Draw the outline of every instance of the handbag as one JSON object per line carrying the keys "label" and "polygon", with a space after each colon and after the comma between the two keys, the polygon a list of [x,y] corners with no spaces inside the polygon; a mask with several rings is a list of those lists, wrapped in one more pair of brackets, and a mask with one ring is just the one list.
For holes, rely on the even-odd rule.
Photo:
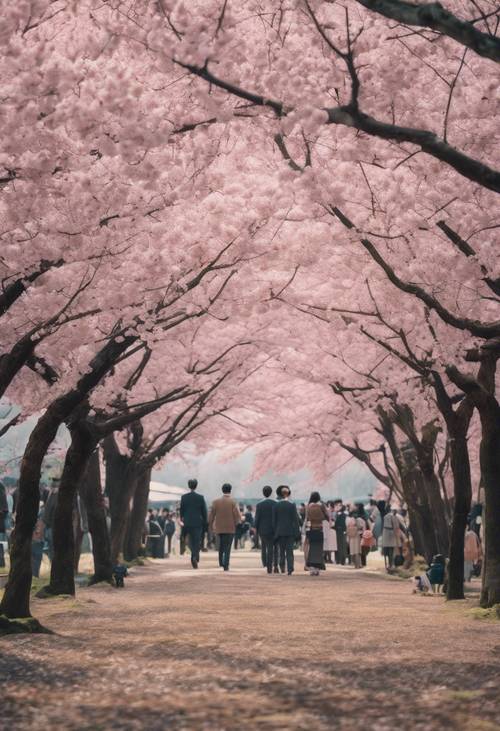
{"label": "handbag", "polygon": [[402,552],[398,554],[397,554],[394,559],[394,565],[397,567],[399,567],[403,565],[404,563],[404,558]]}

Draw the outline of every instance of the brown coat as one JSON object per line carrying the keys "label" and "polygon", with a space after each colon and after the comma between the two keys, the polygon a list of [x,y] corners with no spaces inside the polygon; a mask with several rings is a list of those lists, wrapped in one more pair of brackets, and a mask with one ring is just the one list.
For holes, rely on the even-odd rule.
{"label": "brown coat", "polygon": [[241,517],[240,512],[236,503],[229,495],[213,500],[209,515],[209,526],[211,531],[217,534],[234,534],[236,530],[236,526],[241,522]]}
{"label": "brown coat", "polygon": [[330,520],[329,515],[323,503],[309,503],[306,508],[306,521],[310,521],[311,529],[322,529],[324,520],[328,521]]}

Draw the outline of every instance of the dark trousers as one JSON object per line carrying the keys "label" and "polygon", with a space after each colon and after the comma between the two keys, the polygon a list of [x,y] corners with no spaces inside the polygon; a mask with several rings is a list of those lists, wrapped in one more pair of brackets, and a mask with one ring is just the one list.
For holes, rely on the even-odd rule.
{"label": "dark trousers", "polygon": [[196,527],[184,526],[184,532],[185,538],[189,535],[189,544],[191,552],[191,560],[194,561],[199,562],[200,556],[200,547],[201,543],[202,527]]}
{"label": "dark trousers", "polygon": [[278,563],[277,556],[277,547],[275,543],[273,535],[260,535],[261,549],[261,554],[262,566],[271,572],[274,564],[276,567]]}
{"label": "dark trousers", "polygon": [[168,535],[167,536],[167,547],[168,545],[167,552],[167,556],[170,555],[172,548],[172,540],[173,536],[174,535],[170,534]]}
{"label": "dark trousers", "polygon": [[223,533],[218,535],[219,543],[219,565],[225,569],[229,568],[230,555],[234,534],[227,533]]}
{"label": "dark trousers", "polygon": [[294,536],[278,536],[279,558],[279,565],[282,572],[284,572],[286,563],[287,572],[290,572],[294,570],[294,557],[293,553],[294,543]]}
{"label": "dark trousers", "polygon": [[337,539],[337,550],[335,553],[336,564],[344,565],[346,560],[348,551],[347,546],[347,542],[346,535],[343,528],[336,531]]}
{"label": "dark trousers", "polygon": [[362,566],[366,566],[367,564],[367,555],[370,553],[371,549],[369,546],[361,546],[361,562]]}

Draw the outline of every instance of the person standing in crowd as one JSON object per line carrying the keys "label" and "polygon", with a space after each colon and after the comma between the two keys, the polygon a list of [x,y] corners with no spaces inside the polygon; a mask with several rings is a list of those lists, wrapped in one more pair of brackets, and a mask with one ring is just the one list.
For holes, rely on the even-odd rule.
{"label": "person standing in crowd", "polygon": [[232,485],[226,482],[222,487],[223,496],[213,501],[210,512],[208,521],[210,530],[218,536],[219,544],[219,565],[224,571],[228,571],[229,567],[231,548],[237,526],[240,524],[241,516],[237,503],[231,497]]}
{"label": "person standing in crowd", "polygon": [[469,582],[471,581],[475,565],[477,565],[482,559],[482,549],[480,540],[476,532],[468,525],[465,535],[464,548],[464,581]]}
{"label": "person standing in crowd", "polygon": [[7,525],[9,510],[8,511],[7,491],[3,483],[0,481],[0,567],[5,567],[5,560],[3,543],[7,541]]}
{"label": "person standing in crowd", "polygon": [[157,517],[157,521],[160,526],[162,533],[162,539],[160,549],[160,557],[165,559],[165,532],[166,518],[168,511],[166,508],[163,508]]}
{"label": "person standing in crowd", "polygon": [[38,578],[40,574],[40,570],[43,557],[43,550],[45,538],[45,525],[42,517],[43,515],[43,503],[40,501],[39,508],[39,513],[32,536],[31,555],[31,559],[32,573],[34,577]]}
{"label": "person standing in crowd", "polygon": [[394,565],[394,559],[395,549],[401,545],[400,536],[400,523],[397,517],[390,509],[384,516],[383,521],[382,544],[382,548],[384,559],[386,569],[391,570]]}
{"label": "person standing in crowd", "polygon": [[175,533],[176,527],[175,521],[172,513],[167,511],[165,518],[165,526],[164,531],[167,543],[166,550],[166,557],[169,558],[172,551],[172,543],[173,537]]}
{"label": "person standing in crowd", "polygon": [[323,531],[325,524],[330,531],[330,517],[325,506],[321,502],[320,495],[317,491],[313,491],[310,496],[305,515],[306,537],[304,548],[304,556],[305,568],[308,569],[311,576],[319,575],[319,570],[325,570],[324,553],[324,536]]}
{"label": "person standing in crowd", "polygon": [[366,527],[365,521],[360,517],[356,511],[351,511],[348,518],[346,520],[346,531],[349,548],[350,560],[357,570],[362,567],[361,558],[361,541],[362,535]]}
{"label": "person standing in crowd", "polygon": [[332,553],[334,556],[337,549],[337,538],[336,534],[334,512],[332,503],[328,502],[326,506],[326,511],[329,517],[323,521],[322,530],[323,528],[323,541],[324,559],[325,563],[333,564]]}
{"label": "person standing in crowd", "polygon": [[150,514],[148,524],[147,549],[148,548],[152,558],[162,558],[162,551],[163,535],[161,527],[158,521],[158,510],[153,510]]}
{"label": "person standing in crowd", "polygon": [[337,542],[337,550],[335,558],[337,564],[344,565],[347,557],[346,519],[347,515],[345,507],[342,502],[342,500],[336,500],[334,503],[334,517]]}
{"label": "person standing in crowd", "polygon": [[361,563],[364,568],[367,564],[367,557],[370,552],[372,548],[376,546],[376,540],[373,531],[373,524],[369,519],[366,523],[365,529],[362,534],[361,539]]}
{"label": "person standing in crowd", "polygon": [[188,482],[189,493],[182,496],[180,506],[180,517],[183,524],[183,529],[184,539],[189,535],[189,540],[191,552],[191,563],[193,568],[197,570],[200,556],[201,535],[207,524],[207,507],[204,497],[196,493],[198,483],[196,479],[190,479]]}
{"label": "person standing in crowd", "polygon": [[56,509],[58,498],[60,479],[54,477],[51,481],[51,488],[44,507],[43,514],[43,520],[45,527],[45,541],[47,553],[50,561],[52,562],[53,556],[53,528]]}
{"label": "person standing in crowd", "polygon": [[289,500],[291,492],[289,486],[283,485],[280,488],[281,500],[276,504],[275,511],[275,537],[278,541],[279,553],[279,566],[282,573],[284,573],[286,567],[288,575],[292,574],[294,570],[294,556],[293,552],[295,540],[300,536],[300,528],[297,510],[294,503]]}
{"label": "person standing in crowd", "polygon": [[274,548],[275,515],[276,501],[271,498],[272,490],[270,486],[266,485],[263,489],[264,499],[257,504],[254,525],[261,544],[261,558],[263,567],[267,569],[267,573],[272,573],[273,569],[273,562],[277,573],[277,557]]}
{"label": "person standing in crowd", "polygon": [[375,545],[377,545],[379,539],[382,534],[382,517],[376,501],[374,499],[370,499],[368,509],[368,518],[372,525],[372,530],[375,541]]}

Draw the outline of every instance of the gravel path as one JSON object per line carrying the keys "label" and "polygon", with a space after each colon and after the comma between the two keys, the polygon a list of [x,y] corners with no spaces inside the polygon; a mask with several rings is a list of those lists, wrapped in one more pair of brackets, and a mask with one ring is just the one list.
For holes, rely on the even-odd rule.
{"label": "gravel path", "polygon": [[228,574],[216,568],[215,554],[203,554],[199,571],[190,570],[188,558],[158,561],[136,570],[122,591],[103,586],[79,590],[76,599],[34,600],[32,613],[57,635],[9,636],[0,641],[0,727],[17,731],[35,728],[41,731],[164,729],[188,730],[294,729],[308,731],[365,729],[388,731],[395,729],[448,729],[470,731],[500,730],[500,624],[474,619],[468,612],[473,600],[446,605],[442,598],[413,596],[409,583],[348,567],[333,568],[318,578],[309,577],[299,564],[293,577],[263,574],[256,553],[238,551]]}

